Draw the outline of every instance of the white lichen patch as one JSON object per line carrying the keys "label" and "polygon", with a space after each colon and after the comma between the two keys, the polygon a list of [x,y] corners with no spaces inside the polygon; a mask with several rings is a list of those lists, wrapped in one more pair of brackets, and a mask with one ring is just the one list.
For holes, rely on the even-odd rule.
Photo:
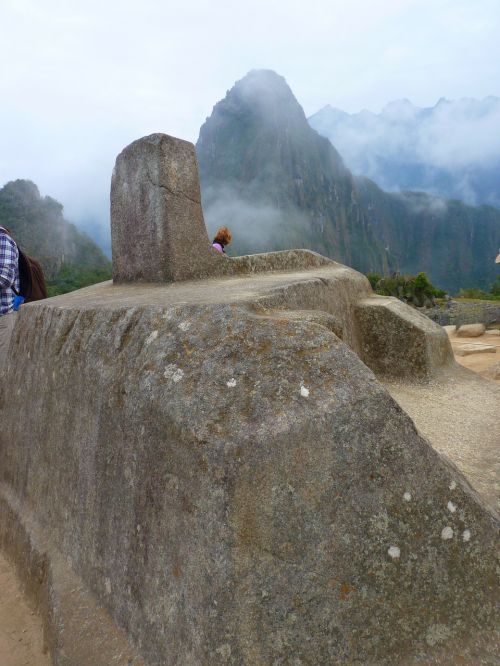
{"label": "white lichen patch", "polygon": [[387,552],[389,556],[393,559],[399,559],[400,557],[400,548],[396,546],[390,546]]}
{"label": "white lichen patch", "polygon": [[108,595],[112,593],[111,592],[112,588],[110,579],[107,576],[105,579],[105,586],[106,592]]}
{"label": "white lichen patch", "polygon": [[442,642],[446,641],[451,635],[451,633],[447,626],[440,624],[430,625],[425,637],[426,641],[429,646],[433,646]]}
{"label": "white lichen patch", "polygon": [[237,383],[235,378],[231,378],[230,380],[226,382],[228,388],[233,388],[237,385],[235,384]]}
{"label": "white lichen patch", "polygon": [[184,371],[173,364],[169,364],[166,368],[164,372],[164,377],[173,381],[177,383],[184,377]]}
{"label": "white lichen patch", "polygon": [[443,540],[447,540],[452,539],[454,534],[453,530],[450,526],[446,526],[442,531],[441,533],[441,537]]}
{"label": "white lichen patch", "polygon": [[145,343],[146,345],[150,345],[154,340],[156,340],[159,334],[159,330],[155,330],[150,333],[150,335],[146,338]]}
{"label": "white lichen patch", "polygon": [[300,395],[303,397],[308,397],[310,392],[309,388],[303,385],[301,385],[300,388]]}
{"label": "white lichen patch", "polygon": [[407,492],[405,492],[403,496],[403,498],[406,502],[410,502],[412,498],[412,497],[411,493]]}
{"label": "white lichen patch", "polygon": [[462,538],[464,542],[466,542],[470,541],[471,535],[471,533],[469,529],[467,529],[463,531]]}
{"label": "white lichen patch", "polygon": [[449,489],[451,490],[455,490],[457,486],[456,482],[454,480],[450,482]]}
{"label": "white lichen patch", "polygon": [[179,329],[185,332],[186,331],[191,327],[191,322],[181,322],[178,326]]}
{"label": "white lichen patch", "polygon": [[453,502],[449,501],[447,505],[448,510],[452,513],[455,513],[457,508],[457,507]]}

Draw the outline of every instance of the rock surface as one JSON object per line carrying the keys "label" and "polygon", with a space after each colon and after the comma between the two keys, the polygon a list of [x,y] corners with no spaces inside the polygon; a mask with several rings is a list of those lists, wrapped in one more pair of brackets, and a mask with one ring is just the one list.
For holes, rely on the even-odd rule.
{"label": "rock surface", "polygon": [[193,144],[164,134],[154,134],[135,141],[123,150],[117,158],[111,185],[111,225],[113,260],[113,279],[117,282],[135,281],[140,280],[153,282],[183,280],[212,274],[224,259],[211,249],[203,218],[196,157]]}
{"label": "rock surface", "polygon": [[486,328],[485,324],[481,323],[475,323],[473,324],[464,324],[459,327],[456,331],[456,335],[459,337],[479,337],[484,334]]}
{"label": "rock surface", "polygon": [[[2,480],[50,533],[59,549],[151,665],[190,664],[350,663],[399,662],[415,651],[428,656],[443,643],[494,625],[498,581],[493,546],[499,523],[452,465],[441,459],[356,354],[332,330],[336,328],[354,345],[357,333],[351,301],[343,303],[344,293],[363,293],[363,279],[352,290],[328,287],[327,269],[318,269],[318,280],[262,276],[259,291],[243,292],[251,280],[232,279],[158,287],[96,287],[25,308],[21,314],[1,395],[0,467]],[[276,306],[303,311],[328,302],[327,293],[338,304],[332,317],[276,314]],[[33,406],[22,420],[5,387],[23,387],[26,402]],[[332,287],[338,277],[350,275],[341,267],[332,270]]]}
{"label": "rock surface", "polygon": [[443,366],[453,363],[453,356],[446,332],[416,310],[405,305],[399,299],[373,296],[353,304],[354,317],[358,334],[357,350],[362,360],[375,372],[386,377],[405,377],[409,379],[426,378],[439,371]]}
{"label": "rock surface", "polygon": [[[204,231],[192,145],[156,134],[130,145],[118,158],[111,191],[116,285],[106,283],[47,301],[23,306],[13,335],[5,373],[0,379],[0,544],[24,575],[26,587],[44,615],[55,666],[221,664],[264,666],[271,664],[447,663],[448,646],[461,655],[464,641],[487,656],[497,633],[498,563],[492,544],[498,541],[498,519],[455,467],[437,454],[372,372],[426,385],[438,375],[457,377],[446,332],[396,299],[373,297],[366,277],[313,253],[301,250],[231,260],[212,251]],[[18,395],[28,407],[20,418]],[[211,279],[186,282],[185,278],[207,276]]]}
{"label": "rock surface", "polygon": [[474,354],[489,353],[496,353],[496,346],[479,343],[468,343],[470,344],[457,345],[455,348],[455,354],[458,356],[465,356]]}

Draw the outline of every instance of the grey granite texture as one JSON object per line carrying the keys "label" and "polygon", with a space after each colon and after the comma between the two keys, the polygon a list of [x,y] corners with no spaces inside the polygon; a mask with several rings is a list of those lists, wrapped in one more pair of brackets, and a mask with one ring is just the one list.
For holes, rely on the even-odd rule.
{"label": "grey granite texture", "polygon": [[[5,379],[1,386],[0,475],[24,512],[33,512],[37,521],[149,665],[198,664],[286,664],[401,663],[420,654],[426,664],[444,644],[448,656],[460,640],[486,630],[493,634],[496,623],[498,522],[455,467],[439,456],[357,355],[333,330],[350,339],[353,315],[347,300],[342,311],[342,290],[328,287],[325,269],[318,269],[321,279],[260,276],[262,283],[249,295],[252,278],[215,281],[200,303],[204,282],[156,287],[98,286],[23,309],[15,332]],[[328,293],[337,295],[337,314],[305,313],[326,301]],[[5,387],[14,387],[31,407],[20,419],[17,403],[9,399]],[[351,271],[332,268],[332,285],[343,275],[345,281]],[[311,306],[306,295],[324,289]]]}
{"label": "grey granite texture", "polygon": [[437,453],[374,375],[424,382],[438,372],[453,382],[456,375],[448,337],[437,325],[396,300],[373,297],[366,277],[304,249],[231,259],[216,253],[210,246],[203,221],[194,148],[186,142],[156,133],[131,144],[117,158],[111,192],[114,281],[21,308],[0,385],[0,546],[10,554],[44,617],[55,666],[109,666],[114,663],[156,666],[371,664],[456,663],[457,657],[480,654],[481,663],[494,663],[498,634],[498,518],[457,469]]}
{"label": "grey granite texture", "polygon": [[111,225],[114,281],[122,282],[142,280],[151,282],[180,280],[206,276],[214,272],[217,266],[226,260],[211,248],[204,223],[195,150],[191,143],[163,134],[154,134],[133,142],[118,155],[112,177],[111,192]]}
{"label": "grey granite texture", "polygon": [[428,378],[454,363],[452,350],[446,332],[418,311],[393,298],[373,296],[357,302],[354,307],[357,335],[357,350],[362,360],[378,375],[406,378],[411,380]]}

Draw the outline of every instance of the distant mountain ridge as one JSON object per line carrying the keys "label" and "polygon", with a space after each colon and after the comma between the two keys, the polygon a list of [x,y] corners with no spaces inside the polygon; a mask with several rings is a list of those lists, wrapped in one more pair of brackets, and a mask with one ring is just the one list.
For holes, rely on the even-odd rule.
{"label": "distant mountain ridge", "polygon": [[41,262],[48,282],[61,287],[54,291],[64,291],[63,280],[74,287],[89,283],[93,276],[97,279],[107,279],[110,272],[110,263],[96,243],[70,223],[64,219],[62,205],[51,197],[41,197],[38,188],[33,182],[26,180],[16,180],[8,183],[0,189],[0,225],[9,228],[20,247],[26,252]]}
{"label": "distant mountain ridge", "polygon": [[353,172],[373,179],[383,188],[390,190],[421,190],[433,194],[461,200],[472,205],[487,204],[500,207],[500,98],[491,96],[481,100],[467,98],[451,101],[441,98],[434,107],[421,108],[404,99],[391,102],[378,114],[365,110],[353,115],[327,105],[308,119],[312,127],[336,146]]}
{"label": "distant mountain ridge", "polygon": [[427,272],[435,284],[452,291],[471,285],[489,287],[496,277],[494,258],[500,242],[500,211],[490,207],[476,208],[419,193],[387,194],[368,178],[354,177],[333,145],[310,127],[303,111],[283,77],[269,70],[256,70],[240,80],[215,107],[201,129],[197,145],[204,209],[209,230],[213,231],[218,224],[228,224],[235,232],[235,252],[252,252],[295,247],[311,248],[365,272]]}
{"label": "distant mountain ridge", "polygon": [[212,114],[201,129],[197,146],[204,207],[209,228],[222,221],[237,229],[236,246],[238,252],[251,252],[288,247],[304,247],[314,249],[330,256],[335,247],[348,264],[359,264],[364,256],[369,256],[373,265],[380,266],[378,249],[354,195],[355,184],[341,157],[329,142],[310,129],[303,111],[283,78],[270,71],[255,71],[239,81],[223,100],[216,105]]}

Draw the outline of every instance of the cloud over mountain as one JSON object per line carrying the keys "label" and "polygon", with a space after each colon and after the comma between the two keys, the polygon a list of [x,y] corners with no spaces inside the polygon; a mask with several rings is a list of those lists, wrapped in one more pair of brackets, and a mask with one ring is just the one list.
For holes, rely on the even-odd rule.
{"label": "cloud over mountain", "polygon": [[365,175],[373,179],[381,186],[390,190],[418,189],[445,196],[460,198],[471,205],[485,203],[500,206],[500,98],[490,96],[482,100],[465,98],[456,101],[440,100],[433,108],[418,108],[405,99],[389,103],[379,115],[366,110],[351,115],[327,105],[308,119],[312,127],[331,140],[343,156],[348,166],[356,173]]}
{"label": "cloud over mountain", "polygon": [[[219,224],[226,224],[234,230],[234,252],[241,253],[301,247],[310,248],[362,271],[415,273],[425,270],[436,284],[451,291],[467,286],[488,285],[496,278],[494,258],[500,239],[500,212],[492,207],[477,208],[420,192],[387,193],[366,177],[354,177],[332,143],[311,128],[300,105],[283,77],[270,70],[254,70],[237,83],[216,106],[202,127],[197,145],[204,209],[210,232]],[[403,115],[411,128],[416,111],[408,101],[389,107],[385,113],[400,122]],[[367,123],[374,121],[374,114],[365,114]]]}

